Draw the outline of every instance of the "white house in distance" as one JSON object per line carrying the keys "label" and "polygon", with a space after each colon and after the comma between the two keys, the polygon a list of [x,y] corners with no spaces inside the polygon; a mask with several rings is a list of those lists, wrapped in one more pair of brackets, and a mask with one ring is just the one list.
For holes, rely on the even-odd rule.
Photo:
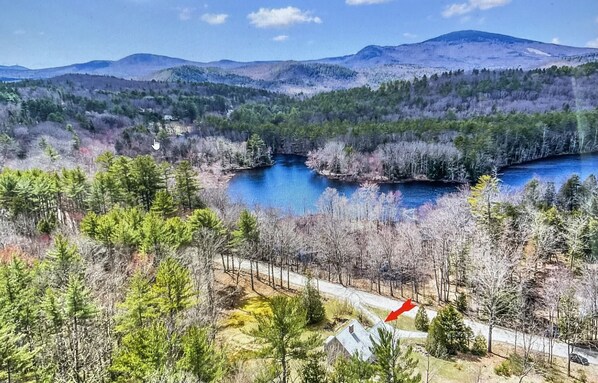
{"label": "white house in distance", "polygon": [[328,362],[331,363],[340,356],[350,357],[356,354],[362,361],[374,362],[374,356],[371,351],[373,344],[372,339],[376,341],[379,339],[378,330],[387,326],[382,320],[367,331],[360,322],[354,319],[349,322],[344,328],[335,335],[327,338],[324,345],[324,349],[327,354]]}

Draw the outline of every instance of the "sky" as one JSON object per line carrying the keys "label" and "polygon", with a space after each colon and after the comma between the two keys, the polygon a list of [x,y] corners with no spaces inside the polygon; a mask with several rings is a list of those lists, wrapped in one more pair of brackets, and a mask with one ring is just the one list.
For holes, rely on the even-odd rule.
{"label": "sky", "polygon": [[474,29],[564,45],[598,47],[598,0],[269,0],[10,0],[0,0],[0,65],[21,65],[31,68],[53,67],[99,59],[115,60],[134,53],[153,53],[203,62],[227,59],[242,61],[267,60],[300,60],[339,56],[355,53],[367,45],[398,45],[418,42],[457,30]]}

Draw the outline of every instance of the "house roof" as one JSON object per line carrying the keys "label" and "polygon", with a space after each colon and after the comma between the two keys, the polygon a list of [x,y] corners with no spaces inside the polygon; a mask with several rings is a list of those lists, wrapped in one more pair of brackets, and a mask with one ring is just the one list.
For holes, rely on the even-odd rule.
{"label": "house roof", "polygon": [[360,322],[354,319],[349,322],[337,335],[328,337],[325,342],[325,345],[329,345],[335,339],[344,349],[349,355],[353,355],[358,354],[361,360],[370,361],[373,356],[371,349],[373,345],[372,340],[379,341],[379,329],[385,329],[393,331],[392,327],[382,321],[380,321],[367,331]]}
{"label": "house roof", "polygon": [[350,355],[358,354],[362,360],[369,360],[372,355],[371,349],[372,343],[370,337],[371,334],[356,320],[352,320],[346,327],[333,337],[330,337],[327,341],[328,344],[332,339],[336,338],[337,340]]}

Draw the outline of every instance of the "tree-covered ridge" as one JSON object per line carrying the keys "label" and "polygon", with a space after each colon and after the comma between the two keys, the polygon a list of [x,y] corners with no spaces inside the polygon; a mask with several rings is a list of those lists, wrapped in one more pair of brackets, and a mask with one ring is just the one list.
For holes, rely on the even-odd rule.
{"label": "tree-covered ridge", "polygon": [[[530,71],[517,70],[493,71],[483,69],[470,72],[458,71],[419,77],[409,80],[400,80],[381,84],[379,88],[361,87],[318,94],[292,106],[298,114],[293,116],[305,124],[316,124],[328,122],[343,122],[356,123],[368,121],[374,122],[395,121],[403,119],[430,118],[438,117],[461,118],[498,113],[522,112],[527,113],[544,112],[574,108],[590,109],[596,105],[596,95],[593,91],[597,78],[598,65],[594,62],[573,68],[569,67],[555,67]],[[263,122],[271,121],[267,115]],[[252,105],[246,107],[251,109]]]}
{"label": "tree-covered ridge", "polygon": [[[54,147],[59,155],[66,155],[59,147],[66,136],[75,133],[51,129],[68,123],[73,127],[80,147],[85,147],[86,138],[111,143],[119,154],[132,156],[151,153],[154,139],[161,143],[159,155],[170,161],[188,159],[196,166],[206,159],[218,157],[226,168],[252,167],[247,147],[238,147],[256,133],[276,152],[307,154],[310,150],[318,171],[355,179],[377,179],[393,181],[414,178],[450,180],[472,180],[496,168],[553,155],[596,151],[596,63],[588,63],[575,68],[555,67],[530,71],[459,71],[383,84],[379,89],[361,88],[319,94],[310,98],[293,98],[255,89],[202,83],[174,83],[133,81],[94,76],[68,76],[42,81],[27,81],[2,85],[3,100],[0,109],[3,118],[0,151],[6,158],[25,158],[35,148],[38,137],[51,136],[43,150]],[[348,149],[343,159],[328,158],[324,148],[329,141],[338,141]],[[232,142],[216,143],[211,136],[223,136]],[[347,166],[328,165],[341,162]],[[210,153],[208,146],[218,148]]]}
{"label": "tree-covered ridge", "polygon": [[[468,350],[480,355],[493,348],[493,328],[501,324],[533,337],[543,336],[546,325],[567,329],[550,333],[547,341],[579,344],[596,342],[596,270],[592,267],[598,256],[598,183],[593,175],[584,181],[573,175],[562,187],[533,181],[517,194],[503,194],[497,179],[486,175],[469,191],[441,198],[435,206],[425,206],[411,219],[401,209],[399,195],[379,193],[376,185],[366,185],[349,198],[329,189],[318,204],[319,213],[304,217],[288,217],[273,211],[250,212],[225,201],[220,192],[198,194],[199,183],[188,163],[180,162],[173,170],[147,156],[129,158],[106,153],[99,158],[96,175],[88,177],[80,170],[4,170],[0,176],[0,251],[0,333],[9,364],[0,365],[0,375],[9,371],[16,380],[92,382],[98,380],[130,382],[194,379],[198,381],[261,381],[241,375],[245,367],[218,343],[220,302],[214,283],[214,265],[238,280],[241,271],[239,258],[246,260],[251,281],[290,291],[290,272],[316,273],[315,277],[350,286],[369,286],[373,291],[436,304],[456,303],[443,310],[428,325],[428,351],[439,358]],[[419,380],[412,350],[394,341],[390,334],[380,334],[374,345],[379,359],[371,366],[350,357],[325,368],[308,324],[322,319],[322,307],[317,289],[309,284],[299,298],[275,298],[268,303],[269,310],[258,317],[256,331],[249,333],[258,348],[253,356],[267,380],[313,375],[354,382],[380,377]],[[457,310],[489,324],[489,331],[473,339]],[[524,359],[524,368],[542,368],[539,359]],[[417,326],[427,328],[422,311]],[[548,350],[545,363],[549,363],[552,351]],[[53,244],[46,246],[48,233]]]}
{"label": "tree-covered ridge", "polygon": [[[464,120],[436,119],[402,120],[397,122],[337,123],[327,123],[311,125],[274,124],[256,125],[244,125],[241,129],[255,132],[285,151],[316,149],[309,155],[316,164],[315,169],[336,173],[334,168],[327,164],[340,164],[340,174],[350,177],[372,179],[384,177],[390,180],[400,180],[421,176],[431,179],[455,180],[464,179],[473,180],[480,175],[509,165],[556,155],[590,152],[598,150],[598,110],[574,112],[553,112],[542,114],[507,114],[478,117]],[[396,165],[397,158],[408,157],[410,152],[430,154],[425,160],[432,164],[419,164],[422,158],[415,156],[412,161],[406,158],[406,165]],[[331,139],[348,150],[329,150]],[[223,130],[239,128],[235,124],[223,121]],[[402,151],[388,149],[394,147],[407,149]],[[427,170],[440,168],[445,170]],[[409,171],[406,166],[413,166]]]}

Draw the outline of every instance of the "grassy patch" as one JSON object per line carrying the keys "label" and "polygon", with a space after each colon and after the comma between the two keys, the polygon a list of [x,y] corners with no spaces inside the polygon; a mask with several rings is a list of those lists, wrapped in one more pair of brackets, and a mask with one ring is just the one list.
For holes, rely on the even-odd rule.
{"label": "grassy patch", "polygon": [[[396,328],[403,330],[412,331],[417,331],[415,327],[415,322],[413,318],[410,318],[405,315],[401,315],[398,319],[389,323],[391,325]],[[376,308],[368,307],[369,310],[373,312],[382,319],[386,318],[389,312],[388,310],[383,310]]]}
{"label": "grassy patch", "polygon": [[228,318],[224,321],[223,326],[226,327],[241,328],[255,321],[254,316],[257,315],[267,314],[270,310],[267,298],[260,296],[256,296],[244,300],[241,307],[231,313]]}

